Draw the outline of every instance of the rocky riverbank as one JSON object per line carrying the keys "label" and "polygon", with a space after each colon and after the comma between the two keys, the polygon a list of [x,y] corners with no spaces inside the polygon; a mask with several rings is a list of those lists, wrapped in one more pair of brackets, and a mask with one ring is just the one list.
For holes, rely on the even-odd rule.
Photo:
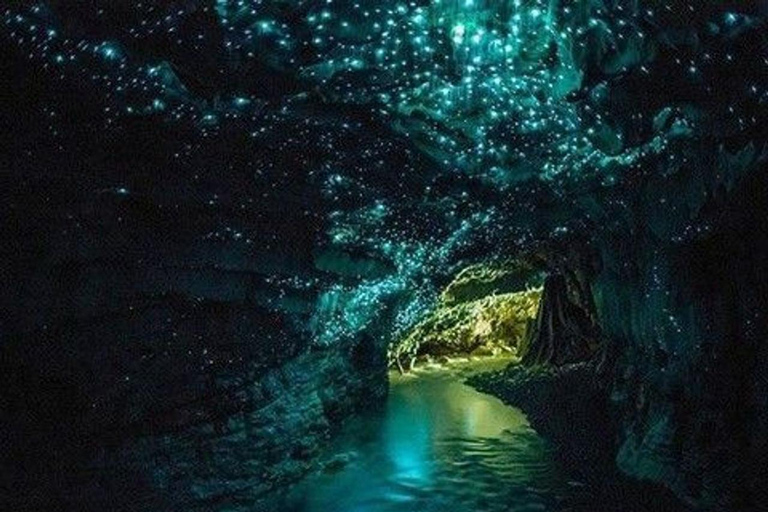
{"label": "rocky riverbank", "polygon": [[507,404],[520,408],[525,412],[533,428],[553,445],[555,455],[576,484],[588,486],[590,493],[599,497],[594,502],[600,502],[604,497],[607,503],[617,503],[616,496],[621,496],[626,508],[620,510],[659,510],[682,511],[690,510],[669,491],[656,485],[627,478],[616,469],[617,433],[614,419],[608,414],[607,393],[597,377],[594,365],[590,363],[579,363],[558,368],[541,366],[531,367],[512,364],[501,370],[471,375],[466,382],[478,390],[498,397]]}

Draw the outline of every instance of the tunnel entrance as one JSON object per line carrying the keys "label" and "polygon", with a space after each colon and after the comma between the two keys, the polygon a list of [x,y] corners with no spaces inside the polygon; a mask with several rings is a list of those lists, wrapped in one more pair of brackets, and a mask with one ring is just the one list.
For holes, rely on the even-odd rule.
{"label": "tunnel entrance", "polygon": [[400,339],[396,340],[389,349],[390,366],[403,373],[413,370],[418,365],[440,365],[455,361],[464,361],[486,358],[501,358],[519,362],[526,334],[534,323],[543,291],[544,275],[529,265],[518,261],[470,265],[462,270],[445,286],[434,309]]}
{"label": "tunnel entrance", "polygon": [[[561,273],[546,274],[518,263],[474,265],[459,272],[443,289],[435,309],[390,348],[390,391],[382,407],[369,410],[349,421],[319,465],[320,469],[291,489],[281,509],[303,512],[373,510],[377,511],[412,510],[435,511],[459,509],[480,512],[501,512],[513,509],[560,510],[647,510],[640,499],[624,499],[636,490],[615,476],[604,445],[593,441],[611,436],[594,435],[605,422],[605,405],[585,365],[577,364],[575,371],[555,367],[590,358],[595,355],[591,316],[573,296],[573,281]],[[552,435],[561,425],[568,436]],[[593,450],[585,451],[581,439],[587,439]],[[572,453],[589,459],[571,458]]]}
{"label": "tunnel entrance", "polygon": [[444,287],[435,308],[401,338],[394,341],[389,348],[389,366],[402,374],[424,365],[431,366],[489,358],[501,358],[528,366],[556,367],[590,360],[600,349],[601,332],[589,283],[578,273],[566,268],[542,270],[520,259],[501,262],[476,264],[464,268]]}

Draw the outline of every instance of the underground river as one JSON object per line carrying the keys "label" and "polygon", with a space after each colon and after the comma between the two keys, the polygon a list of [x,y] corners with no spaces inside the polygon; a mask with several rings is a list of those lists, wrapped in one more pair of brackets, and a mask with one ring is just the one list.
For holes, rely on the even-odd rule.
{"label": "underground river", "polygon": [[322,469],[295,485],[285,498],[280,510],[295,512],[411,512],[581,511],[587,512],[648,510],[649,506],[663,506],[665,510],[684,510],[663,497],[620,484],[588,484],[573,476],[573,472],[556,459],[553,447],[532,429],[523,412],[463,383],[470,374],[502,368],[508,361],[492,360],[457,364],[447,368],[423,368],[405,376],[392,373],[390,392],[385,406],[347,423],[321,463]]}
{"label": "underground river", "polygon": [[552,447],[532,429],[522,411],[506,405],[493,396],[480,393],[463,383],[471,373],[502,367],[506,361],[465,363],[446,369],[424,369],[405,376],[392,374],[390,394],[385,406],[347,424],[325,457],[320,471],[304,479],[289,492],[281,509],[294,512],[339,512],[466,511],[471,512],[567,510],[634,510],[621,491],[607,497],[569,475],[569,471],[555,460]]}

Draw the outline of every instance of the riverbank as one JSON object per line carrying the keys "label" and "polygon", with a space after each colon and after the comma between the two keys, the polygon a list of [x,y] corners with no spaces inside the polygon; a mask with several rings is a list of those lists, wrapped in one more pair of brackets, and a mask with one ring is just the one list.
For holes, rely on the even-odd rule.
{"label": "riverbank", "polygon": [[[532,427],[553,446],[553,455],[573,480],[588,488],[589,492],[576,495],[580,499],[587,495],[591,503],[600,503],[601,512],[611,511],[644,510],[690,511],[669,491],[659,486],[631,479],[621,474],[616,467],[617,438],[614,420],[611,416],[607,392],[599,384],[594,367],[587,363],[559,367],[529,367],[510,365],[503,369],[470,376],[466,382],[477,390],[500,398],[504,403],[521,409],[526,415]],[[586,507],[586,503],[574,503],[574,508]]]}
{"label": "riverbank", "polygon": [[[465,510],[469,512],[505,512],[523,510],[554,512],[646,512],[650,510],[687,511],[668,492],[623,478],[612,465],[613,444],[609,433],[598,428],[605,425],[599,387],[592,385],[590,368],[579,366],[556,370],[528,370],[509,364],[510,358],[454,358],[447,362],[424,364],[405,374],[390,372],[390,392],[384,404],[347,421],[332,444],[320,458],[314,472],[290,488],[263,510],[293,512],[350,512],[364,510],[375,512]],[[585,402],[571,401],[565,391]]]}
{"label": "riverbank", "polygon": [[507,512],[511,510],[555,510],[558,495],[569,491],[569,487],[554,465],[548,444],[533,431],[521,410],[506,405],[493,396],[479,392],[464,383],[466,378],[478,372],[501,369],[509,361],[498,358],[478,358],[467,360],[457,358],[443,364],[423,365],[403,375],[390,373],[390,394],[381,409],[368,411],[349,420],[319,462],[317,471],[292,488],[270,509],[288,512],[359,512],[399,512],[406,510],[437,512],[464,510],[471,512]]}

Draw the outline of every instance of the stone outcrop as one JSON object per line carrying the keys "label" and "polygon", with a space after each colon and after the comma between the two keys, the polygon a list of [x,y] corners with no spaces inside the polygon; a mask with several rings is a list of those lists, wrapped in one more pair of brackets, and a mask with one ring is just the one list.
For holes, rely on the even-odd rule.
{"label": "stone outcrop", "polygon": [[523,363],[527,365],[545,364],[560,365],[585,361],[591,357],[599,346],[599,328],[592,321],[588,313],[569,299],[565,276],[557,275],[548,276],[545,282],[536,317],[528,323],[521,349]]}
{"label": "stone outcrop", "polygon": [[203,188],[183,198],[171,191],[183,186],[174,174],[158,175],[141,187],[119,190],[79,176],[3,176],[3,282],[14,284],[2,293],[2,423],[0,427],[0,508],[11,510],[210,510],[212,506],[242,511],[269,506],[269,494],[305,474],[338,425],[348,416],[381,402],[387,387],[385,347],[366,333],[330,346],[314,345],[308,325],[319,289],[281,281],[299,272],[321,282],[334,274],[314,262],[313,223],[289,205],[266,201],[244,212],[235,196],[222,194],[210,205]]}

